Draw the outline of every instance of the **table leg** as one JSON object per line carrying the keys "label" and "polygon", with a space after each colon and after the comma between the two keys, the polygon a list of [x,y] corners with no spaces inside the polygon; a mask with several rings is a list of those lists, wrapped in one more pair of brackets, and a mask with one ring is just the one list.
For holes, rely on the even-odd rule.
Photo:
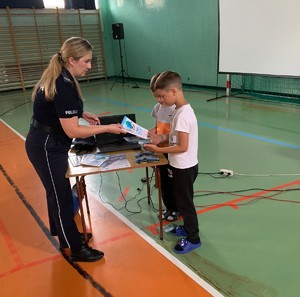
{"label": "table leg", "polygon": [[82,182],[83,196],[85,198],[87,211],[87,212],[89,216],[90,212],[88,200],[86,189],[86,185],[84,177],[82,177],[81,180]]}
{"label": "table leg", "polygon": [[84,237],[86,242],[87,242],[87,236],[85,220],[83,208],[82,202],[84,198],[84,194],[86,190],[87,189],[84,189],[85,184],[84,180],[84,176],[80,176],[82,177],[76,177],[76,184],[78,197],[79,203],[80,213],[82,225]]}
{"label": "table leg", "polygon": [[146,169],[146,182],[147,190],[148,204],[150,204],[150,187],[149,174],[148,167],[144,168]]}
{"label": "table leg", "polygon": [[161,186],[160,177],[160,173],[158,169],[159,168],[155,166],[154,169],[156,177],[157,186],[158,192],[159,212],[159,220],[160,230],[159,235],[160,233],[160,239],[163,240],[163,228],[162,211],[162,199]]}

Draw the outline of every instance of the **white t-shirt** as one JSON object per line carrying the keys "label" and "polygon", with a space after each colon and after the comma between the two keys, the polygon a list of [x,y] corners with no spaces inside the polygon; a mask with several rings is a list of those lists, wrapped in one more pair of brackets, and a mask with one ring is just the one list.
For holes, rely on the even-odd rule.
{"label": "white t-shirt", "polygon": [[169,153],[168,157],[170,165],[176,168],[182,169],[189,168],[195,166],[198,162],[198,125],[196,117],[194,112],[190,104],[186,104],[176,110],[173,119],[171,126],[171,129],[169,137],[169,142],[170,146],[177,144],[178,140],[178,132],[184,132],[189,134],[188,148],[186,152],[173,154]]}

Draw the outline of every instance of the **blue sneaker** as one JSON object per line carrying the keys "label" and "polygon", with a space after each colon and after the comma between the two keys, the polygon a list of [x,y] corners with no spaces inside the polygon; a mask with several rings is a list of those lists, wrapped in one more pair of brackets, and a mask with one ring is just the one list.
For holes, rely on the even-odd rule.
{"label": "blue sneaker", "polygon": [[187,233],[183,225],[180,225],[175,227],[170,231],[170,235],[171,234],[175,236],[187,236]]}
{"label": "blue sneaker", "polygon": [[174,252],[180,254],[184,254],[188,253],[193,250],[201,246],[201,242],[194,244],[187,240],[188,239],[182,238],[177,244],[174,248]]}

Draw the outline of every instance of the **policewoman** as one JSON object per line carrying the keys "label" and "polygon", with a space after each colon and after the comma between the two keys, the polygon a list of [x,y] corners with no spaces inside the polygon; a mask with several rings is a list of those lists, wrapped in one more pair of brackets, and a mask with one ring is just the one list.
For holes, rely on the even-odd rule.
{"label": "policewoman", "polygon": [[[50,230],[52,236],[58,236],[61,252],[70,249],[69,260],[74,261],[90,262],[99,260],[104,256],[103,252],[92,248],[84,241],[84,237],[78,230],[74,220],[72,191],[69,179],[65,177],[68,166],[68,154],[73,138],[83,138],[106,132],[118,134],[124,133],[120,124],[101,125],[97,116],[84,110],[81,91],[76,78],[85,76],[87,71],[91,69],[92,53],[92,46],[86,39],[79,37],[71,37],[64,42],[59,52],[53,55],[41,78],[35,86],[32,93],[33,107],[33,114],[29,132],[25,144],[28,157],[41,180],[45,189],[46,193]],[[79,118],[83,118],[90,125],[79,125]]]}

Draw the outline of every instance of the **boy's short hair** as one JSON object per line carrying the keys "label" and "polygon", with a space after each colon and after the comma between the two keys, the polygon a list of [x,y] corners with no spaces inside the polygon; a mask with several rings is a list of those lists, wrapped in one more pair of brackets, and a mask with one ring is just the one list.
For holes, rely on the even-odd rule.
{"label": "boy's short hair", "polygon": [[182,84],[180,75],[176,72],[172,71],[167,71],[160,73],[156,74],[151,78],[150,85],[150,89],[152,92],[158,89],[164,89],[166,90],[172,88],[170,87],[175,87],[181,90],[182,88]]}
{"label": "boy's short hair", "polygon": [[150,88],[151,92],[154,92],[155,90],[155,84],[157,79],[160,75],[162,73],[158,73],[153,76],[152,77],[150,81]]}

